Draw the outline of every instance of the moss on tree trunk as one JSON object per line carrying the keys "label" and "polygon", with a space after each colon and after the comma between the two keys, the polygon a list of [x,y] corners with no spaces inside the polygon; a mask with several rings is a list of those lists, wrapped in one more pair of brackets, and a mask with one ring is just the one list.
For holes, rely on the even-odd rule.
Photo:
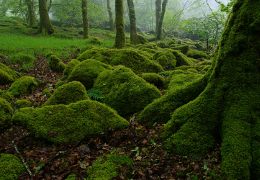
{"label": "moss on tree trunk", "polygon": [[82,0],[82,9],[83,25],[83,39],[89,38],[89,24],[88,19],[88,15],[87,11],[88,13],[87,6],[87,0]]}
{"label": "moss on tree trunk", "polygon": [[47,4],[46,0],[39,0],[39,5],[40,21],[40,25],[39,32],[43,34],[44,35],[50,34],[54,33],[54,29],[52,25],[51,24],[48,13]]}
{"label": "moss on tree trunk", "polygon": [[35,14],[33,6],[33,2],[30,0],[26,0],[26,2],[28,10],[28,22],[29,26],[35,26]]}
{"label": "moss on tree trunk", "polygon": [[162,7],[162,11],[161,11],[159,20],[158,24],[158,28],[156,32],[156,40],[161,40],[162,32],[162,28],[164,16],[166,8],[166,7],[168,0],[163,0]]}
{"label": "moss on tree trunk", "polygon": [[110,0],[107,0],[107,8],[109,16],[109,19],[110,31],[114,31],[115,27],[114,26],[113,15],[110,4]]}
{"label": "moss on tree trunk", "polygon": [[116,34],[115,43],[114,47],[120,49],[125,47],[125,35],[124,18],[124,13],[123,4],[123,0],[115,0],[115,4],[116,18]]}
{"label": "moss on tree trunk", "polygon": [[161,0],[157,0],[155,1],[156,15],[155,13],[156,19],[156,33],[158,31],[158,27],[161,11]]}
{"label": "moss on tree trunk", "polygon": [[260,75],[259,71],[260,67],[260,56],[259,52],[260,46],[260,40],[259,36],[260,30],[260,11],[259,0],[236,0],[225,26],[219,45],[218,49],[214,58],[215,64],[210,78],[206,88],[196,99],[175,110],[171,120],[165,125],[164,132],[164,136],[168,138],[166,148],[175,153],[189,155],[202,154],[206,153],[213,148],[215,140],[222,139],[222,148],[221,152],[222,158],[221,170],[223,179],[241,179],[245,180],[254,179],[258,179],[260,175],[260,92]]}
{"label": "moss on tree trunk", "polygon": [[137,36],[136,21],[135,12],[133,0],[127,0],[129,12],[130,28],[130,41],[135,44],[137,43]]}

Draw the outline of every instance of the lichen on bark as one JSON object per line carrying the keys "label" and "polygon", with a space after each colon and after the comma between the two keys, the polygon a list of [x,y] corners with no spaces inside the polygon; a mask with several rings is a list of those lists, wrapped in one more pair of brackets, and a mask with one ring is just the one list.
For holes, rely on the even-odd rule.
{"label": "lichen on bark", "polygon": [[125,35],[124,18],[124,13],[123,4],[123,0],[115,0],[115,4],[116,18],[116,34],[115,43],[114,47],[120,49],[124,48],[125,46],[126,41],[125,40]]}

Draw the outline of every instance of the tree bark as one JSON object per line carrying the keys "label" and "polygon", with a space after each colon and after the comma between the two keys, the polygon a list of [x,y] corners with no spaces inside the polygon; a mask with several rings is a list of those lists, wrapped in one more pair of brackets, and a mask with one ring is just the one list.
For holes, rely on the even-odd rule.
{"label": "tree bark", "polygon": [[114,24],[113,19],[113,15],[110,4],[110,0],[107,0],[107,6],[109,17],[109,19],[110,31],[114,31]]}
{"label": "tree bark", "polygon": [[133,0],[127,0],[129,12],[130,28],[130,41],[135,44],[137,43],[137,36],[136,21],[135,12]]}
{"label": "tree bark", "polygon": [[156,15],[156,27],[155,31],[157,32],[158,31],[158,27],[161,11],[161,0],[157,0],[155,1]]}
{"label": "tree bark", "polygon": [[116,34],[115,43],[114,47],[120,49],[125,47],[125,34],[124,19],[124,15],[123,0],[115,0],[115,5],[116,17]]}
{"label": "tree bark", "polygon": [[83,39],[89,38],[89,25],[87,11],[87,0],[82,0],[82,9],[83,25]]}
{"label": "tree bark", "polygon": [[158,28],[156,32],[156,40],[161,40],[162,33],[162,29],[163,21],[165,13],[166,7],[168,0],[163,0],[162,6],[162,10],[160,14],[160,18],[158,24]]}
{"label": "tree bark", "polygon": [[[202,93],[195,99],[175,110],[170,121],[164,127],[164,135],[168,139],[165,147],[172,152],[182,155],[202,155],[213,149],[216,140],[222,140],[222,145],[221,152],[222,158],[221,169],[222,179],[239,179],[243,180],[258,179],[260,175],[260,95],[259,91],[260,87],[260,75],[259,71],[260,67],[260,56],[259,52],[260,46],[260,40],[259,36],[260,32],[260,8],[258,0],[236,0],[230,13],[223,32],[214,58],[210,76],[206,87]],[[180,95],[185,89],[175,92]],[[176,102],[181,101],[183,97],[179,97]]]}
{"label": "tree bark", "polygon": [[28,10],[28,15],[29,19],[28,17],[28,22],[29,26],[35,26],[35,14],[33,6],[33,1],[29,0],[26,0],[26,2]]}
{"label": "tree bark", "polygon": [[46,0],[39,0],[39,5],[40,21],[40,25],[39,32],[43,34],[44,35],[50,34],[54,33],[54,29],[52,25],[51,24],[48,13],[47,4]]}

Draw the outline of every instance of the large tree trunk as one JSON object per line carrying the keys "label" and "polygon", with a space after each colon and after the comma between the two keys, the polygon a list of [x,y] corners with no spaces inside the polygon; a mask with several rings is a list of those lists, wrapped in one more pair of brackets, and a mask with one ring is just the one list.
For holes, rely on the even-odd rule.
{"label": "large tree trunk", "polygon": [[135,44],[137,43],[137,36],[136,21],[135,12],[133,0],[127,0],[129,12],[130,26],[130,41]]}
{"label": "large tree trunk", "polygon": [[115,43],[114,47],[120,49],[125,47],[125,34],[124,19],[124,15],[123,0],[115,0],[115,4],[116,18],[115,16],[116,20],[116,34]]}
{"label": "large tree trunk", "polygon": [[50,34],[54,33],[54,29],[52,25],[51,24],[48,13],[47,4],[46,0],[39,0],[39,4],[40,20],[40,25],[39,32],[43,34],[43,35]]}
{"label": "large tree trunk", "polygon": [[157,0],[155,1],[156,15],[155,13],[156,17],[156,31],[155,29],[156,33],[158,31],[158,27],[161,11],[161,0]]}
{"label": "large tree trunk", "polygon": [[87,8],[87,0],[82,0],[82,9],[83,25],[83,39],[89,38],[89,25],[87,11],[88,11]]}
{"label": "large tree trunk", "polygon": [[28,22],[29,26],[35,26],[35,14],[33,6],[33,1],[29,0],[26,0],[26,2],[28,10]]}
{"label": "large tree trunk", "polygon": [[114,24],[113,19],[113,15],[110,4],[110,0],[107,0],[107,6],[109,17],[110,31],[114,31]]}
{"label": "large tree trunk", "polygon": [[[215,55],[210,77],[207,85],[203,92],[194,100],[182,106],[174,111],[172,118],[164,127],[164,136],[168,137],[166,148],[175,153],[185,155],[191,155],[204,154],[213,148],[215,140],[222,139],[222,144],[221,153],[222,157],[221,170],[223,179],[241,179],[245,180],[254,179],[259,179],[260,175],[260,77],[260,40],[259,36],[260,32],[260,11],[259,0],[236,0],[225,26],[218,48]],[[176,102],[181,101],[186,98],[179,95],[186,90],[184,89],[175,92],[179,96]]]}
{"label": "large tree trunk", "polygon": [[156,40],[161,40],[162,33],[162,29],[163,21],[165,13],[166,7],[168,0],[163,0],[162,6],[162,10],[160,14],[160,18],[158,24],[158,28],[156,32]]}

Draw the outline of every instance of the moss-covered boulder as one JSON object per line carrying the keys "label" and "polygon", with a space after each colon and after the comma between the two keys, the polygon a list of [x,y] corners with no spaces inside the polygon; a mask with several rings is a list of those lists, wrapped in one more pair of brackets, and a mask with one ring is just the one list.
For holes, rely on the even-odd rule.
{"label": "moss-covered boulder", "polygon": [[19,176],[21,174],[25,172],[26,170],[23,164],[18,157],[11,154],[0,153],[0,180],[16,180]]}
{"label": "moss-covered boulder", "polygon": [[128,127],[129,123],[123,118],[118,115],[115,110],[103,104],[96,101],[87,100],[83,100],[67,105],[62,104],[56,105],[44,106],[40,108],[32,109],[34,108],[22,108],[12,117],[12,122],[20,124],[22,126],[30,132],[34,134],[36,138],[44,139],[45,140],[57,144],[71,142],[77,142],[85,135],[90,134],[94,136],[98,136],[102,132],[108,130],[109,128],[118,129],[122,129]]}
{"label": "moss-covered boulder", "polygon": [[34,63],[36,60],[37,59],[33,56],[28,54],[21,53],[16,54],[12,55],[9,59],[9,63],[10,62],[14,64],[18,64],[21,65],[30,63]]}
{"label": "moss-covered boulder", "polygon": [[162,41],[158,41],[156,44],[158,47],[163,48],[169,48],[169,47],[166,43]]}
{"label": "moss-covered boulder", "polygon": [[93,44],[100,45],[103,43],[98,37],[90,37],[89,39],[89,43]]}
{"label": "moss-covered boulder", "polygon": [[7,66],[1,63],[0,64],[0,85],[5,85],[13,82],[18,78],[20,77],[20,74],[17,72],[13,70]]}
{"label": "moss-covered boulder", "polygon": [[111,66],[93,59],[90,59],[83,61],[76,65],[73,69],[66,82],[79,81],[85,86],[87,90],[92,88],[94,83],[94,81],[98,76],[100,73],[106,70],[111,70],[112,68]]}
{"label": "moss-covered boulder", "polygon": [[209,57],[206,53],[199,51],[194,50],[190,50],[187,52],[187,56],[195,59],[204,58],[209,59]]}
{"label": "moss-covered boulder", "polygon": [[37,80],[33,77],[28,76],[24,76],[19,79],[15,81],[7,91],[11,93],[14,97],[19,97],[20,95],[29,94],[31,93],[39,87],[43,82]]}
{"label": "moss-covered boulder", "polygon": [[56,72],[58,72],[62,73],[64,70],[66,65],[55,55],[51,55],[50,58],[49,62],[48,63],[48,67],[52,70]]}
{"label": "moss-covered boulder", "polygon": [[32,103],[29,99],[23,99],[21,100],[17,100],[14,104],[15,108],[17,109],[27,107],[31,107]]}
{"label": "moss-covered boulder", "polygon": [[190,46],[188,45],[182,45],[184,46],[179,46],[173,47],[170,49],[176,50],[180,50],[181,52],[182,53],[186,55],[189,50],[190,52]]}
{"label": "moss-covered boulder", "polygon": [[62,78],[63,80],[68,78],[73,69],[76,65],[80,63],[81,62],[75,59],[72,59],[66,66],[63,72],[63,77]]}
{"label": "moss-covered boulder", "polygon": [[0,97],[0,132],[2,132],[8,128],[10,127],[11,123],[11,119],[13,114],[13,110],[10,103],[4,99]]}
{"label": "moss-covered boulder", "polygon": [[13,99],[13,95],[9,92],[1,90],[0,91],[0,98],[2,98],[6,100],[10,103]]}
{"label": "moss-covered boulder", "polygon": [[81,56],[77,58],[77,60],[82,61],[88,59],[94,59],[101,62],[112,65],[124,65],[124,66],[132,69],[135,73],[148,72],[158,72],[163,71],[163,69],[160,65],[153,61],[147,58],[147,57],[152,56],[147,53],[145,55],[143,51],[132,49],[123,49],[119,50],[119,49],[98,48],[97,48],[92,49],[84,52]]}
{"label": "moss-covered boulder", "polygon": [[56,89],[65,84],[65,81],[58,81],[55,85],[55,89]]}
{"label": "moss-covered boulder", "polygon": [[129,169],[129,175],[131,175],[131,171],[133,164],[132,166],[133,161],[129,156],[125,155],[120,155],[116,153],[112,153],[114,154],[105,154],[99,157],[89,169],[88,168],[87,174],[88,176],[87,180],[107,180],[111,179],[119,174],[122,170],[124,166],[127,166]]}
{"label": "moss-covered boulder", "polygon": [[176,67],[185,65],[190,66],[192,66],[194,64],[192,60],[182,53],[180,51],[176,50],[173,50],[171,51],[174,56],[175,56],[177,61],[176,63]]}
{"label": "moss-covered boulder", "polygon": [[168,69],[174,69],[176,66],[177,61],[176,58],[171,51],[167,50],[169,51],[161,51],[154,54],[153,59],[154,60],[158,62],[165,70]]}
{"label": "moss-covered boulder", "polygon": [[45,96],[47,96],[48,97],[52,95],[53,94],[49,91],[51,90],[45,89],[42,91],[42,95]]}
{"label": "moss-covered boulder", "polygon": [[108,105],[114,109],[122,116],[131,114],[141,110],[155,99],[161,96],[160,92],[155,86],[148,83],[143,79],[139,77],[130,69],[123,66],[117,66],[114,70],[110,70],[102,72],[95,81],[93,88],[100,90],[104,96],[103,102],[104,102]]}
{"label": "moss-covered boulder", "polygon": [[145,52],[147,52],[151,54],[152,55],[154,55],[157,51],[153,49],[147,48],[142,48],[141,50]]}
{"label": "moss-covered boulder", "polygon": [[141,74],[141,77],[145,80],[151,84],[155,85],[157,88],[162,88],[164,85],[164,79],[161,75],[154,73],[145,73]]}
{"label": "moss-covered boulder", "polygon": [[76,102],[82,100],[88,100],[90,99],[87,94],[87,92],[83,84],[78,81],[73,81],[59,87],[54,91],[53,96],[48,99],[43,105],[44,106],[48,105],[63,104],[68,104]]}
{"label": "moss-covered boulder", "polygon": [[137,44],[144,44],[148,42],[148,40],[143,36],[139,34],[138,33],[136,37],[137,39]]}

